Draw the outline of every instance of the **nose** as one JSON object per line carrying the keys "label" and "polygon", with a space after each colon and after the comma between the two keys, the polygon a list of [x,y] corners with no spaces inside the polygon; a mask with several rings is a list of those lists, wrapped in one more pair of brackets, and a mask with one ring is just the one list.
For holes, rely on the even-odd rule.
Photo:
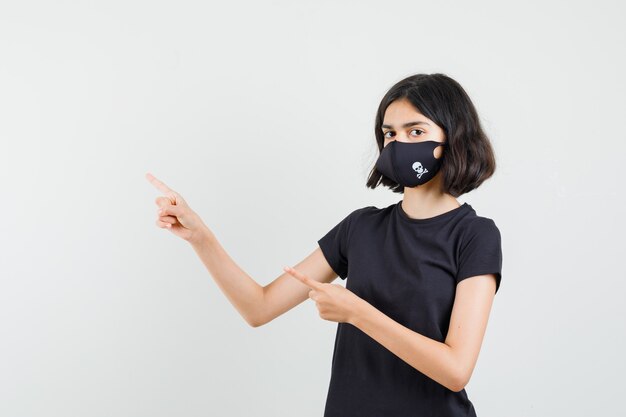
{"label": "nose", "polygon": [[401,135],[399,134],[397,134],[392,138],[391,137],[392,142],[394,140],[401,142],[409,143],[413,141],[405,134]]}

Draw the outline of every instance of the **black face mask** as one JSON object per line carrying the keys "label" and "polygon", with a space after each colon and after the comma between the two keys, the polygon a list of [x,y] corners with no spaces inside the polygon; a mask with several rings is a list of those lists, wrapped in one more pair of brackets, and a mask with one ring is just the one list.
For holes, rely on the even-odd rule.
{"label": "black face mask", "polygon": [[438,159],[433,156],[433,152],[436,147],[448,144],[430,140],[428,141],[406,143],[394,140],[384,147],[376,163],[376,169],[384,175],[402,186],[413,187],[424,184],[433,178],[440,168],[442,163],[444,154]]}

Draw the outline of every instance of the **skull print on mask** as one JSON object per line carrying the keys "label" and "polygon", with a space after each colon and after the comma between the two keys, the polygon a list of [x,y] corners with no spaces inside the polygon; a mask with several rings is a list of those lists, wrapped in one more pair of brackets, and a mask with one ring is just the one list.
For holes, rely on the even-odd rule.
{"label": "skull print on mask", "polygon": [[446,146],[448,142],[427,141],[406,143],[408,142],[399,142],[394,140],[384,147],[376,163],[376,169],[384,175],[399,184],[406,187],[413,187],[424,184],[432,179],[440,169],[445,152],[439,158],[435,158],[433,154],[434,149],[439,146]]}
{"label": "skull print on mask", "polygon": [[421,178],[422,175],[428,172],[428,170],[422,166],[423,165],[419,162],[415,162],[412,167],[417,174],[417,178]]}

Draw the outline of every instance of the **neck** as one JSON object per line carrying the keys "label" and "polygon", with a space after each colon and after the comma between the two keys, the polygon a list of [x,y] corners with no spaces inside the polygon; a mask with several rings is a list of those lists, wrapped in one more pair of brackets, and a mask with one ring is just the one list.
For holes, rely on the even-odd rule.
{"label": "neck", "polygon": [[414,187],[404,187],[404,195],[402,203],[402,208],[409,217],[419,219],[429,218],[449,211],[462,205],[452,195],[441,192],[440,176],[437,176],[425,184]]}

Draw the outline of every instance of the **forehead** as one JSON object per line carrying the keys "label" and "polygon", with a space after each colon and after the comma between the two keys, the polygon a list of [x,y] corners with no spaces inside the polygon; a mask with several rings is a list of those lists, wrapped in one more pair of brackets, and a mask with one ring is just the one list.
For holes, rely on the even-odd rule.
{"label": "forehead", "polygon": [[385,110],[385,115],[383,118],[383,127],[389,126],[394,127],[398,127],[406,126],[408,122],[417,122],[423,126],[434,126],[435,123],[418,111],[408,99],[402,98],[403,99],[393,100]]}
{"label": "forehead", "polygon": [[412,104],[412,103],[405,98],[396,100],[389,104],[385,111],[383,123],[389,125],[395,125],[396,123],[400,123],[408,121],[420,121],[429,122],[430,120],[417,110]]}
{"label": "forehead", "polygon": [[421,113],[406,98],[401,100],[397,100],[390,103],[385,110],[385,114],[381,128],[386,129],[397,129],[406,128],[414,126],[427,126],[436,130],[436,123]]}

